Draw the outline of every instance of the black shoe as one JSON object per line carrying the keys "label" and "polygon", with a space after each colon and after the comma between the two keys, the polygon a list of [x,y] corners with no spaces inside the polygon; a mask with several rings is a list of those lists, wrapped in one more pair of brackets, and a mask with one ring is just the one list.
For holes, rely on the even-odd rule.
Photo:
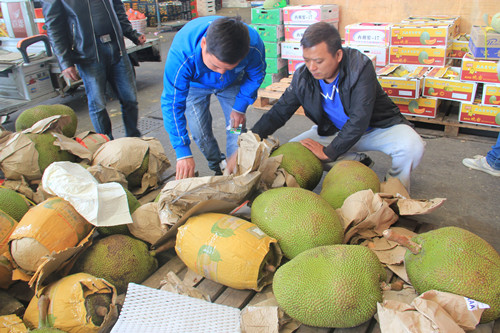
{"label": "black shoe", "polygon": [[374,161],[367,155],[363,153],[360,155],[363,155],[359,162],[365,165],[370,168],[372,168],[374,164]]}

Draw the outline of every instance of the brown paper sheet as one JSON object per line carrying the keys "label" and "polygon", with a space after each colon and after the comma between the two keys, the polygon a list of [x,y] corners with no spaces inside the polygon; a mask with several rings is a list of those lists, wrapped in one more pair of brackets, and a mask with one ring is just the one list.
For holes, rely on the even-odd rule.
{"label": "brown paper sheet", "polygon": [[165,280],[160,281],[160,290],[170,291],[177,294],[184,295],[200,299],[211,302],[209,295],[183,282],[174,272],[170,271],[165,278]]}
{"label": "brown paper sheet", "polygon": [[129,231],[136,237],[151,244],[155,244],[159,240],[168,232],[169,226],[161,223],[158,212],[158,203],[152,202],[143,205],[136,209],[136,211],[132,215],[133,224],[128,224]]}

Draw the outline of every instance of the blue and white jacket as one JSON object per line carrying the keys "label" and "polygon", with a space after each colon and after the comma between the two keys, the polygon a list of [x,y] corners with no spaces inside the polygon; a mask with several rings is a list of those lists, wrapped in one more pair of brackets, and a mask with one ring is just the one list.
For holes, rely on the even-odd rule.
{"label": "blue and white jacket", "polygon": [[244,72],[239,93],[237,94],[233,109],[244,114],[248,106],[255,101],[258,89],[264,79],[266,66],[264,45],[257,31],[247,25],[250,39],[250,49],[248,54],[233,70],[227,71],[222,75],[212,71],[205,65],[202,58],[201,42],[210,24],[221,16],[208,16],[195,19],[187,23],[175,36],[167,56],[164,75],[164,87],[161,99],[161,103],[164,125],[169,135],[171,143],[176,153],[177,159],[193,156],[189,147],[190,141],[186,125],[185,110],[187,98],[190,86],[201,88],[216,89],[223,89],[235,81],[243,70]]}

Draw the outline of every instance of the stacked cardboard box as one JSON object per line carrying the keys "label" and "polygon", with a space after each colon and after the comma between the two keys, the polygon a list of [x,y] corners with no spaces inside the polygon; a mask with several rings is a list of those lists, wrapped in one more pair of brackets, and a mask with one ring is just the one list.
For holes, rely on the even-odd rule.
{"label": "stacked cardboard box", "polygon": [[355,48],[366,54],[376,55],[376,67],[379,69],[387,65],[389,60],[390,31],[391,27],[391,23],[358,23],[345,26],[345,39],[346,45],[352,48]]}
{"label": "stacked cardboard box", "polygon": [[264,88],[278,81],[287,75],[286,62],[281,56],[281,44],[284,39],[283,12],[283,8],[270,8],[256,7],[251,9],[251,25],[259,34],[264,42],[265,50],[265,58],[267,65],[265,78],[260,88]]}

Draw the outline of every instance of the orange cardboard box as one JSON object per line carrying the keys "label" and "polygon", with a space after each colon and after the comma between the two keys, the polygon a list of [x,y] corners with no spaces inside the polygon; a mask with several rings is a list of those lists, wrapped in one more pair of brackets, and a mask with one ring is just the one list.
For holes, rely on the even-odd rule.
{"label": "orange cardboard box", "polygon": [[483,87],[482,104],[487,105],[496,106],[500,106],[500,85],[496,84],[484,84]]}
{"label": "orange cardboard box", "polygon": [[377,71],[377,78],[383,89],[391,97],[415,99],[419,97],[425,73],[429,70],[429,67],[423,67],[399,65],[389,65]]}
{"label": "orange cardboard box", "polygon": [[496,118],[500,111],[500,107],[496,106],[488,106],[477,103],[461,103],[459,114],[459,121],[463,122],[500,127],[500,124],[496,122]]}
{"label": "orange cardboard box", "polygon": [[433,15],[429,16],[411,16],[401,21],[402,24],[428,25],[438,25],[445,24],[450,25],[453,32],[453,36],[459,35],[460,30],[460,26],[461,20],[460,16],[438,15]]}
{"label": "orange cardboard box", "polygon": [[460,74],[460,68],[456,67],[445,67],[441,68],[434,68],[426,74],[424,81],[424,86],[422,94],[424,96],[464,102],[473,102],[475,97],[477,87],[477,83],[473,82],[463,82],[459,80]]}
{"label": "orange cardboard box", "polygon": [[436,98],[428,98],[422,97],[415,99],[407,99],[403,98],[391,97],[392,101],[398,106],[402,114],[413,116],[431,118],[436,118],[437,112],[440,102],[440,100]]}
{"label": "orange cardboard box", "polygon": [[452,41],[451,49],[451,53],[450,57],[456,59],[462,59],[464,55],[468,52],[469,52],[469,42],[470,36],[467,34],[463,33],[455,37]]}
{"label": "orange cardboard box", "polygon": [[392,64],[421,65],[426,66],[441,67],[445,66],[447,59],[451,53],[451,48],[442,47],[410,46],[390,46],[389,59],[389,63]]}
{"label": "orange cardboard box", "polygon": [[471,81],[489,83],[500,83],[500,62],[496,61],[474,58],[470,53],[466,53],[462,60],[461,73],[461,80],[466,81]]}
{"label": "orange cardboard box", "polygon": [[426,46],[431,46],[448,47],[452,40],[454,35],[453,31],[449,25],[430,26],[426,25],[421,26],[417,25],[393,25],[391,28],[391,37],[390,42],[392,46],[403,45]]}

